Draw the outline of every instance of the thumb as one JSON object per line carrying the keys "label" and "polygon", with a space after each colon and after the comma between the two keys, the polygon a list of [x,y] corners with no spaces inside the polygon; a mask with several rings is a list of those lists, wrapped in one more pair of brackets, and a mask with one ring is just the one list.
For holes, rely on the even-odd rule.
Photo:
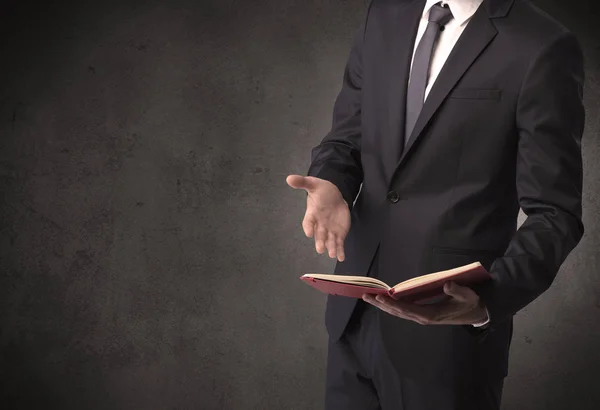
{"label": "thumb", "polygon": [[287,184],[291,187],[295,189],[304,189],[310,191],[315,189],[315,181],[310,177],[306,177],[299,175],[289,175],[286,179]]}
{"label": "thumb", "polygon": [[467,289],[463,287],[456,284],[455,282],[449,281],[444,284],[444,293],[450,296],[459,301],[468,301],[469,297]]}

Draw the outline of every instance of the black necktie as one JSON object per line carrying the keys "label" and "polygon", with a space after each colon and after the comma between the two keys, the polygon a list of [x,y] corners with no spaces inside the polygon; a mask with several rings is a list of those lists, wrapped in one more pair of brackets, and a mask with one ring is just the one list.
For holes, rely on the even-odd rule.
{"label": "black necktie", "polygon": [[406,116],[406,123],[404,143],[404,148],[408,143],[409,139],[418,117],[424,104],[425,92],[429,75],[429,70],[430,62],[435,43],[439,37],[441,27],[448,23],[453,17],[450,9],[446,6],[442,7],[439,2],[430,8],[429,17],[429,22],[415,52],[407,93]]}

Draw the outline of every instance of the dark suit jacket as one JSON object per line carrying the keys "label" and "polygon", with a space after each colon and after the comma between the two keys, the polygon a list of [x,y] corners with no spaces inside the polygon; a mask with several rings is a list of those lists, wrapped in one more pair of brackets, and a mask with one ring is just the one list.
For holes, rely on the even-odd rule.
{"label": "dark suit jacket", "polygon": [[[415,276],[480,260],[491,272],[494,280],[475,289],[490,310],[491,324],[484,332],[469,326],[424,326],[380,312],[381,336],[389,356],[403,376],[445,382],[469,382],[475,379],[498,379],[506,376],[513,315],[550,287],[563,261],[582,238],[582,162],[580,145],[584,124],[582,93],[584,77],[582,52],[577,40],[569,31],[531,4],[521,0],[485,0],[463,32],[431,90],[406,148],[402,153],[406,93],[410,59],[425,0],[373,0],[352,47],[343,78],[343,86],[335,103],[332,130],[312,152],[312,161],[308,175],[334,182],[351,208],[351,228],[345,242],[346,260],[336,265],[335,273],[366,274],[379,246],[379,278],[391,285]],[[336,296],[329,296],[325,321],[332,340],[341,336],[357,300]],[[520,229],[516,229],[519,207],[529,216]]]}

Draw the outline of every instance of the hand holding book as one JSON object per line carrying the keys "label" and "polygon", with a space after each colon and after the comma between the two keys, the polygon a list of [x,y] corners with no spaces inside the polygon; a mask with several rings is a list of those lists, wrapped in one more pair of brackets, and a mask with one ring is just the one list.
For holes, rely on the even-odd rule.
{"label": "hand holding book", "polygon": [[422,325],[471,325],[483,322],[487,320],[487,312],[479,297],[473,290],[468,287],[458,285],[453,282],[445,282],[443,289],[448,298],[442,302],[433,304],[427,306],[395,300],[391,296],[364,294],[363,300],[394,316],[416,322]]}

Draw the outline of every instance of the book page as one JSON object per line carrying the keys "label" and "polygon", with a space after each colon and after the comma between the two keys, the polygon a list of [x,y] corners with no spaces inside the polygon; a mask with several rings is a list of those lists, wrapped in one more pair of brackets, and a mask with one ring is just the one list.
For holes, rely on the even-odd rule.
{"label": "book page", "polygon": [[438,280],[452,277],[464,272],[472,270],[481,266],[480,262],[475,262],[468,265],[463,266],[455,268],[448,270],[437,272],[420,276],[404,281],[396,285],[393,289],[396,291],[400,291],[419,286],[427,283],[434,282]]}
{"label": "book page", "polygon": [[307,274],[304,274],[303,277],[313,278],[328,281],[353,285],[370,287],[375,288],[389,290],[390,288],[387,284],[377,279],[369,277],[363,276],[350,276],[344,275],[326,274],[322,274],[311,273]]}

